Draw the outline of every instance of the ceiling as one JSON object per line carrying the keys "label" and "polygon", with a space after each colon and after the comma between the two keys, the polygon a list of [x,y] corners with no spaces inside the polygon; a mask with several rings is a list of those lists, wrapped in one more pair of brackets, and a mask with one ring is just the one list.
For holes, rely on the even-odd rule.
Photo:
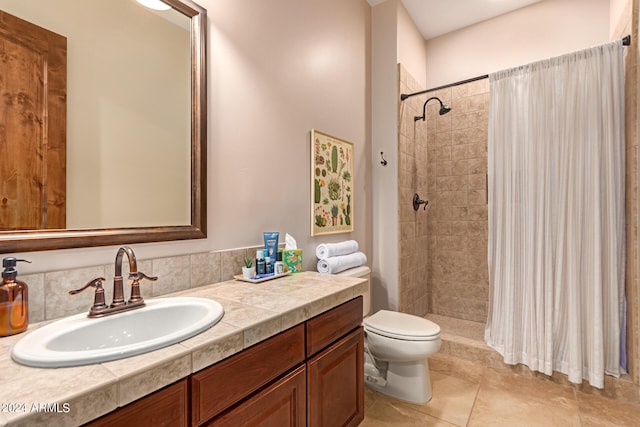
{"label": "ceiling", "polygon": [[[401,0],[406,9],[425,39],[430,39],[444,34],[512,11],[542,0]],[[367,0],[372,7],[386,0]]]}

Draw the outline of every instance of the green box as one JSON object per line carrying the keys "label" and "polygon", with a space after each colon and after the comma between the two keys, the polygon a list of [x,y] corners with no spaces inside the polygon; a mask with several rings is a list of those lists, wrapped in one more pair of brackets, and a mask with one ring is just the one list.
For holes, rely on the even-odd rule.
{"label": "green box", "polygon": [[285,266],[285,271],[289,271],[293,273],[297,273],[302,272],[302,249],[298,249],[294,250],[283,250],[283,262]]}

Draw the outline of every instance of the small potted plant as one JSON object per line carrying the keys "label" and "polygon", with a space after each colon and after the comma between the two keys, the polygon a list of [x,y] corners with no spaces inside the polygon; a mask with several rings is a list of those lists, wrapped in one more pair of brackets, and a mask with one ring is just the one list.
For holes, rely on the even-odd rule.
{"label": "small potted plant", "polygon": [[252,258],[248,257],[245,256],[243,260],[244,264],[242,268],[243,278],[246,279],[251,279],[254,275],[255,277],[255,269],[253,266],[253,262]]}

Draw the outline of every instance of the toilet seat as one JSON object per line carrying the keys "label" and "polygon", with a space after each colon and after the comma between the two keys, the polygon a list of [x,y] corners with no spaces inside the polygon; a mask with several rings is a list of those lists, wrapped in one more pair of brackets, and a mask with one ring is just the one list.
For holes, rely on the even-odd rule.
{"label": "toilet seat", "polygon": [[440,338],[440,327],[435,323],[423,318],[414,315],[386,310],[381,310],[371,316],[364,319],[364,327],[366,331],[390,338],[409,341],[432,341]]}

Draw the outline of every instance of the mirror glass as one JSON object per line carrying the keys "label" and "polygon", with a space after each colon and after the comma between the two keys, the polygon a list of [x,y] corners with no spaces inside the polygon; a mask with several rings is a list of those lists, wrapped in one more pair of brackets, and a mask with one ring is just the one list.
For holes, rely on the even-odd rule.
{"label": "mirror glass", "polygon": [[[66,41],[66,114],[57,117],[53,109],[42,122],[58,123],[66,121],[66,161],[50,161],[44,166],[50,173],[61,173],[66,182],[62,189],[64,216],[62,223],[40,227],[0,224],[0,244],[0,249],[36,250],[40,249],[142,242],[204,237],[205,171],[204,154],[206,143],[204,72],[204,23],[206,11],[188,0],[165,0],[169,10],[154,10],[130,0],[0,0],[0,10],[62,36]],[[16,139],[21,132],[9,133]]]}

